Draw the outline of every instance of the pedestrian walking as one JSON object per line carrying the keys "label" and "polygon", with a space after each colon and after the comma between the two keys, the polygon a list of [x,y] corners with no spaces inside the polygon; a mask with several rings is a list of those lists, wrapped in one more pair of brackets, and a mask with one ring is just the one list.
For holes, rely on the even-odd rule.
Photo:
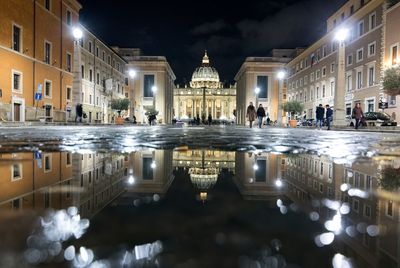
{"label": "pedestrian walking", "polygon": [[250,124],[250,128],[252,128],[252,125],[255,120],[256,116],[256,111],[254,106],[252,102],[250,102],[249,106],[247,108],[247,113],[246,117],[247,117]]}
{"label": "pedestrian walking", "polygon": [[212,123],[212,116],[210,113],[208,116],[208,125],[211,125]]}
{"label": "pedestrian walking", "polygon": [[263,119],[266,115],[265,110],[262,105],[263,104],[260,104],[257,110],[258,125],[260,129],[261,127],[262,129]]}
{"label": "pedestrian walking", "polygon": [[330,130],[332,119],[333,121],[333,111],[331,107],[330,109],[330,107],[327,103],[326,108],[326,114],[327,126],[327,130]]}
{"label": "pedestrian walking", "polygon": [[77,104],[76,109],[76,113],[75,122],[82,122],[83,110],[82,104]]}
{"label": "pedestrian walking", "polygon": [[356,103],[354,108],[353,109],[352,114],[352,118],[354,118],[356,122],[355,125],[355,129],[358,129],[364,117],[363,111],[362,110],[361,105],[360,103]]}
{"label": "pedestrian walking", "polygon": [[318,104],[320,105],[316,108],[316,127],[319,129],[321,129],[323,125],[325,110],[326,109],[324,109],[322,104]]}

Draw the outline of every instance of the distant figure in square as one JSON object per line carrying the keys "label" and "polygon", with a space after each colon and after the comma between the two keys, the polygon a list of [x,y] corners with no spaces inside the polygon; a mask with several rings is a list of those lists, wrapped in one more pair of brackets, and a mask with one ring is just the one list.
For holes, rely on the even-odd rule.
{"label": "distant figure in square", "polygon": [[82,104],[77,104],[76,109],[76,113],[75,122],[82,122],[83,110]]}
{"label": "distant figure in square", "polygon": [[211,125],[212,123],[212,116],[210,113],[208,116],[208,125]]}
{"label": "distant figure in square", "polygon": [[319,129],[321,129],[323,125],[324,116],[325,112],[325,109],[324,109],[322,104],[318,104],[320,105],[316,108],[316,127]]}
{"label": "distant figure in square", "polygon": [[254,106],[252,102],[250,102],[249,106],[247,108],[247,112],[246,117],[247,117],[250,124],[250,128],[252,128],[253,122],[255,121],[256,117],[256,111]]}
{"label": "distant figure in square", "polygon": [[356,121],[355,125],[355,129],[358,129],[362,120],[364,116],[360,103],[356,103],[354,109],[353,107],[352,115],[352,119],[353,117]]}
{"label": "distant figure in square", "polygon": [[330,130],[331,122],[333,118],[333,111],[327,103],[326,108],[326,114],[327,126],[327,130]]}
{"label": "distant figure in square", "polygon": [[263,104],[259,104],[259,106],[257,110],[257,111],[258,124],[259,128],[262,128],[263,119],[266,115],[265,110],[262,105]]}

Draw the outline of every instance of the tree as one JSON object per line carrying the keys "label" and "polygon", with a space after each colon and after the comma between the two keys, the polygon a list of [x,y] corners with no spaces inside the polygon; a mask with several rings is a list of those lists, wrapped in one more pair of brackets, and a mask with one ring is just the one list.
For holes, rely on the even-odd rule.
{"label": "tree", "polygon": [[394,67],[387,69],[384,73],[383,86],[384,92],[389,95],[392,96],[400,95],[400,67]]}
{"label": "tree", "polygon": [[288,101],[282,105],[282,109],[286,112],[289,112],[291,115],[292,118],[295,114],[301,113],[304,109],[304,105],[298,101]]}
{"label": "tree", "polygon": [[112,109],[117,111],[119,116],[121,116],[121,111],[124,110],[128,110],[130,102],[128,98],[127,100],[126,98],[124,99],[113,99],[111,102],[111,107]]}
{"label": "tree", "polygon": [[383,169],[382,173],[382,177],[380,181],[380,185],[381,185],[383,189],[390,191],[395,191],[399,189],[400,187],[400,168],[388,167],[387,167]]}

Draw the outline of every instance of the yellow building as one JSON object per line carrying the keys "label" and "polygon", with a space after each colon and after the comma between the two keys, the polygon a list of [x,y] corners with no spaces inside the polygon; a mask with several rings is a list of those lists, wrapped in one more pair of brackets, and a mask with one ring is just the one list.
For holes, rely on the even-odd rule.
{"label": "yellow building", "polygon": [[[72,67],[74,51],[72,29],[78,22],[81,5],[75,0],[39,0],[35,1],[15,0],[0,1],[0,56],[1,60],[0,67],[0,116],[2,121],[12,121],[16,122],[33,121],[41,119],[49,121],[66,121],[66,115],[68,94],[71,94],[73,79]],[[41,93],[42,97],[40,100],[35,100],[35,93]]]}
{"label": "yellow building", "polygon": [[224,87],[224,84],[220,82],[218,71],[210,65],[210,61],[206,51],[201,66],[197,67],[192,76],[190,86],[178,87],[174,89],[174,115],[176,119],[182,120],[186,120],[197,117],[205,119],[211,114],[212,119],[223,120],[234,120],[234,111],[236,108],[236,89],[234,86]]}

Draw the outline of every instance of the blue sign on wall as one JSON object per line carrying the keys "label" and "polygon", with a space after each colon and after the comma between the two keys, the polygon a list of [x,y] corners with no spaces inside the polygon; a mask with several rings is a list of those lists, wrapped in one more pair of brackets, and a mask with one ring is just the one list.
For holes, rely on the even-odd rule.
{"label": "blue sign on wall", "polygon": [[42,93],[35,93],[35,100],[41,100],[42,98]]}
{"label": "blue sign on wall", "polygon": [[42,157],[42,153],[39,151],[35,151],[35,159],[41,159]]}

